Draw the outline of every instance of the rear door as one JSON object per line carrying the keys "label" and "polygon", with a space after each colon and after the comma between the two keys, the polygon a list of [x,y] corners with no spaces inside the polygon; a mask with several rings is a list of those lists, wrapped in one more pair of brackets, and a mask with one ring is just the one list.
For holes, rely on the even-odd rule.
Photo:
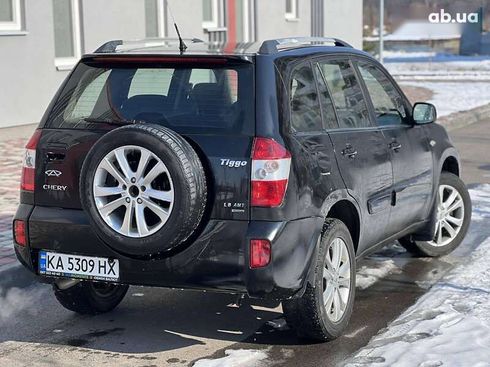
{"label": "rear door", "polygon": [[[290,124],[292,143],[290,148],[297,162],[296,166],[299,187],[311,187],[313,190],[302,190],[300,201],[321,203],[335,187],[337,177],[333,177],[336,171],[331,169],[336,166],[333,145],[325,129],[322,118],[323,112],[320,105],[320,99],[313,67],[311,60],[305,60],[293,65],[290,73],[288,89],[290,117]],[[313,215],[309,211],[314,206],[310,205],[304,208],[305,212],[299,211],[301,216]],[[313,193],[313,198],[309,197]]]}
{"label": "rear door", "polygon": [[339,168],[346,187],[357,202],[361,209],[361,228],[360,251],[379,242],[385,238],[391,203],[391,188],[393,181],[390,156],[382,132],[370,121],[368,107],[354,68],[349,59],[345,57],[329,58],[317,60],[316,69],[320,85],[328,91],[335,108],[338,124],[335,128],[329,128],[328,133],[333,143]]}
{"label": "rear door", "polygon": [[251,62],[238,59],[194,57],[188,59],[172,57],[145,57],[131,58],[127,56],[107,57],[85,58],[75,69],[49,112],[38,147],[41,161],[36,173],[35,205],[80,209],[79,184],[81,168],[87,153],[99,138],[112,129],[131,122],[158,124],[168,127],[183,136],[194,148],[201,159],[207,175],[210,195],[211,218],[249,220],[250,160],[255,130],[254,66]]}
{"label": "rear door", "polygon": [[363,59],[357,61],[357,66],[370,97],[370,102],[373,107],[377,124],[385,137],[392,159],[394,182],[393,190],[395,195],[390,217],[390,232],[397,233],[414,223],[425,219],[430,201],[433,172],[432,156],[425,131],[422,126],[414,125],[411,120],[411,108],[406,99],[385,71],[380,67],[371,61]]}

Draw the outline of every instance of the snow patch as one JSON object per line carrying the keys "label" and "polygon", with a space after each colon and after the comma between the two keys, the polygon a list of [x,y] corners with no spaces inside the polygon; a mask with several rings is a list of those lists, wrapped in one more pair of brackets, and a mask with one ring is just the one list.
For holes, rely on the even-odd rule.
{"label": "snow patch", "polygon": [[260,366],[261,364],[260,362],[267,359],[267,355],[264,351],[254,350],[249,350],[240,349],[236,350],[225,350],[225,357],[217,359],[202,359],[197,361],[194,365],[194,367],[247,367]]}
{"label": "snow patch", "polygon": [[[449,115],[454,113],[468,110],[485,105],[490,103],[490,95],[488,91],[490,88],[490,83],[480,82],[469,83],[447,82],[403,82],[402,85],[405,85],[430,89],[434,94],[432,99],[427,102],[434,104],[437,110],[437,115],[440,117]],[[465,93],[461,93],[463,89]]]}
{"label": "snow patch", "polygon": [[419,51],[409,52],[401,50],[397,51],[391,50],[384,50],[383,53],[385,60],[391,58],[403,59],[420,58],[431,58],[436,57],[437,53],[433,51]]}
{"label": "snow patch", "polygon": [[385,60],[385,65],[389,72],[399,80],[430,80],[459,81],[463,82],[474,81],[490,81],[490,60],[488,57],[484,58],[480,57],[466,57],[451,55],[438,54],[434,57],[423,57],[423,53],[417,54],[413,54],[409,53],[397,55]]}
{"label": "snow patch", "polygon": [[490,219],[490,184],[483,184],[474,189],[470,189],[469,192],[472,199],[473,208],[472,215],[472,221],[481,221]]}
{"label": "snow patch", "polygon": [[[442,75],[449,73],[460,72],[474,72],[483,73],[483,75],[490,70],[490,58],[474,57],[466,57],[450,55],[437,54],[435,57],[427,57],[424,61],[389,62],[392,60],[386,60],[385,67],[394,75],[404,75],[408,73],[436,73]],[[405,57],[401,57],[402,61],[410,56],[409,52]]]}
{"label": "snow patch", "polygon": [[45,295],[47,288],[38,285],[37,287],[24,289],[16,288],[10,288],[7,290],[0,288],[0,324],[5,322],[15,320],[16,315],[28,313],[33,315],[37,313],[38,309],[38,305],[41,301],[41,300]]}
{"label": "snow patch", "polygon": [[378,366],[478,366],[490,366],[490,238],[486,239],[475,251],[467,263],[459,265],[438,283],[415,304],[389,325],[387,329],[376,336],[348,362],[347,366],[362,366],[374,364]]}
{"label": "snow patch", "polygon": [[386,260],[377,262],[374,267],[363,266],[357,271],[356,280],[356,287],[361,289],[365,289],[371,286],[381,279],[385,277],[391,273],[400,271],[392,259],[389,260]]}

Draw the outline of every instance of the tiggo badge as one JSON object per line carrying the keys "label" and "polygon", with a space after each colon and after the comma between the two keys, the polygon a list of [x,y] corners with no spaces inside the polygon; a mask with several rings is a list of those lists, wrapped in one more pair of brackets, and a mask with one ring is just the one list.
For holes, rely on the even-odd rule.
{"label": "tiggo badge", "polygon": [[51,177],[58,177],[62,175],[62,172],[57,170],[49,170],[45,171],[46,176]]}

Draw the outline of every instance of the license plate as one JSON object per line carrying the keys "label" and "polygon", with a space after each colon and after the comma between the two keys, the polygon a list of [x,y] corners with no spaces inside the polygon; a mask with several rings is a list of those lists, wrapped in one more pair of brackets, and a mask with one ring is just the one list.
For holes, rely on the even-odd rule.
{"label": "license plate", "polygon": [[45,275],[78,278],[90,280],[115,281],[119,281],[119,263],[117,259],[72,255],[44,251],[40,251],[39,256],[39,273]]}

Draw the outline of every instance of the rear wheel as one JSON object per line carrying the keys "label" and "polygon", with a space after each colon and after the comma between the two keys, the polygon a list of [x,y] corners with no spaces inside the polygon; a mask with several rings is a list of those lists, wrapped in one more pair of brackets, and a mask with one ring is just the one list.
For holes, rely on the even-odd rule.
{"label": "rear wheel", "polygon": [[62,306],[71,311],[81,314],[89,314],[93,315],[108,312],[118,306],[126,294],[129,287],[126,285],[119,285],[106,283],[90,282],[80,282],[75,285],[67,289],[63,290],[59,289],[56,285],[53,285],[54,292],[57,299]]}
{"label": "rear wheel", "polygon": [[340,336],[347,326],[352,313],[355,289],[355,256],[353,244],[350,234],[345,224],[336,219],[327,219],[324,228],[324,232],[320,240],[317,259],[314,263],[314,285],[308,284],[305,292],[302,297],[285,301],[282,304],[287,324],[296,331],[299,337],[323,341],[332,340]]}
{"label": "rear wheel", "polygon": [[436,218],[436,223],[434,235],[432,241],[415,241],[409,236],[399,240],[400,244],[410,252],[423,256],[440,256],[445,255],[451,252],[460,245],[466,234],[471,220],[471,200],[467,188],[461,179],[457,176],[447,172],[442,172],[436,201],[437,209],[435,212]]}

